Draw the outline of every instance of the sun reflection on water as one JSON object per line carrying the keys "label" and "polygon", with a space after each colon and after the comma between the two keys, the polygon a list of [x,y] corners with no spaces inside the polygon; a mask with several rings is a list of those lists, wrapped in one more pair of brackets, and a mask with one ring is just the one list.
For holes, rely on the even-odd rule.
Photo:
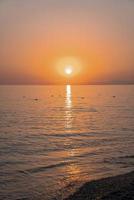
{"label": "sun reflection on water", "polygon": [[67,85],[66,88],[66,108],[70,108],[71,110],[72,104],[72,94],[71,85]]}
{"label": "sun reflection on water", "polygon": [[66,88],[66,93],[65,108],[65,128],[69,130],[71,130],[72,126],[72,94],[71,85],[67,85]]}
{"label": "sun reflection on water", "polygon": [[[78,152],[77,151],[74,147],[74,142],[72,138],[70,137],[66,137],[65,143],[71,147],[69,148],[68,148],[67,152],[68,158],[69,158],[73,161],[74,159],[74,163],[72,163],[66,166],[66,170],[67,174],[68,177],[70,182],[72,182],[79,179],[80,170],[76,163],[75,162],[75,157]],[[65,131],[71,135],[71,134],[73,131],[73,117],[74,119],[73,112],[73,108],[72,93],[72,89],[71,85],[66,85],[66,89],[65,106]]]}

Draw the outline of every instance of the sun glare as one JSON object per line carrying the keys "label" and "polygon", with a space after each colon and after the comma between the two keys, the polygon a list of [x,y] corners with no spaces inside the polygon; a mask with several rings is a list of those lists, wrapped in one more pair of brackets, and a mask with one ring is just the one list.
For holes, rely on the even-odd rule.
{"label": "sun glare", "polygon": [[65,68],[65,72],[67,75],[71,75],[73,72],[72,66],[68,66],[66,67]]}
{"label": "sun glare", "polygon": [[65,77],[67,78],[70,77],[70,78],[75,76],[79,73],[80,73],[82,65],[80,60],[78,58],[74,57],[63,57],[56,61],[56,66],[57,70],[59,73],[60,74]]}

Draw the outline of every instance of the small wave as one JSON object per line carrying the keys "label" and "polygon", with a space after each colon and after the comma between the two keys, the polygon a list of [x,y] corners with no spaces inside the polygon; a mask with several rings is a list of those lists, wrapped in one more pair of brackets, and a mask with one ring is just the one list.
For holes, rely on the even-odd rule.
{"label": "small wave", "polygon": [[134,163],[134,155],[129,155],[125,156],[122,156],[115,158],[108,159],[104,159],[105,164],[106,163],[115,164],[120,164],[130,166],[132,165],[133,167]]}
{"label": "small wave", "polygon": [[89,112],[98,112],[97,109],[92,107],[93,108],[89,108],[88,111]]}
{"label": "small wave", "polygon": [[24,161],[15,161],[11,160],[13,161],[0,161],[0,166],[11,165],[20,164],[24,164]]}
{"label": "small wave", "polygon": [[72,133],[57,133],[51,134],[53,133],[46,135],[49,137],[58,137],[62,138],[66,137],[64,138],[69,137],[77,137],[78,139],[78,136],[85,137],[89,137],[93,136],[91,137],[102,134],[101,132],[85,132],[77,133],[79,132],[74,132]]}
{"label": "small wave", "polygon": [[72,161],[74,162],[63,162],[59,163],[46,166],[43,166],[29,169],[25,170],[21,170],[17,171],[20,173],[29,174],[37,173],[50,169],[59,167],[64,166],[69,164],[73,164],[76,162]]}
{"label": "small wave", "polygon": [[74,110],[72,111],[77,112],[97,112],[99,111],[95,108],[93,107],[87,108],[89,107],[85,108],[80,107],[76,108],[78,107],[72,109]]}
{"label": "small wave", "polygon": [[127,158],[134,158],[134,155],[129,155],[125,156],[118,157],[120,158],[124,158],[122,159]]}
{"label": "small wave", "polygon": [[122,128],[122,131],[127,131],[125,132],[130,131],[134,131],[134,129],[132,128]]}

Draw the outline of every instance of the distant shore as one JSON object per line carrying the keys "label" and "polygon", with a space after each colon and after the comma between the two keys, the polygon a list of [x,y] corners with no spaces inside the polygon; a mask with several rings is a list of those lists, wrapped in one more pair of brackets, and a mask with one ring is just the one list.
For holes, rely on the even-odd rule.
{"label": "distant shore", "polygon": [[85,183],[81,188],[72,195],[65,200],[134,200],[134,171],[123,175],[120,175],[112,177],[102,179]]}

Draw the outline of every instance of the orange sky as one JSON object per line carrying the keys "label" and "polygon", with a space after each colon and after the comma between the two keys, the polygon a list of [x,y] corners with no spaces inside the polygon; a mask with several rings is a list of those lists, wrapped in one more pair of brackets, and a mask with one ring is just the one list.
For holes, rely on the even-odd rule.
{"label": "orange sky", "polygon": [[[103,0],[102,1],[98,0],[93,1],[89,0],[45,0],[47,1],[39,0],[25,0],[21,1],[15,0],[2,0],[0,3],[0,24],[1,28],[0,37],[0,83],[4,84],[33,84],[64,83],[68,82],[75,83],[134,83],[134,15],[134,2],[129,0],[116,0],[111,1]],[[70,57],[76,60],[81,66],[81,70],[73,76],[69,78],[62,75],[57,69],[57,63],[65,59]]]}

